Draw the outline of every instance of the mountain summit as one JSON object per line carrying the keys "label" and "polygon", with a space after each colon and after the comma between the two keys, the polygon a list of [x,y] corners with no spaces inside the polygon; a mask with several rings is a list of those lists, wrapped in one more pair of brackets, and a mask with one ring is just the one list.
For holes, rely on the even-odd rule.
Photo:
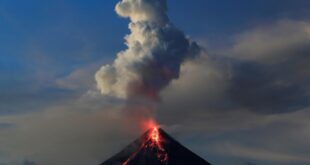
{"label": "mountain summit", "polygon": [[139,138],[125,148],[120,152],[101,164],[102,165],[212,165],[206,161],[183,146],[178,142],[171,137],[165,132],[161,128],[154,127],[146,132]]}

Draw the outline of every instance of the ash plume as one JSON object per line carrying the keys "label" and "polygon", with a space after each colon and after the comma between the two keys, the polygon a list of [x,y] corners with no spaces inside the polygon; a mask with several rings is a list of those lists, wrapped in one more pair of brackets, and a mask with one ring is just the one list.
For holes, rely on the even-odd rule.
{"label": "ash plume", "polygon": [[192,42],[179,30],[170,22],[167,13],[167,7],[166,0],[122,0],[117,4],[115,10],[120,17],[130,18],[129,28],[131,33],[125,37],[127,49],[118,53],[114,62],[110,65],[104,65],[97,72],[95,76],[98,88],[102,94],[125,99],[134,98],[147,98],[153,100],[157,100],[159,97],[159,92],[173,80],[179,78],[181,64],[186,60],[194,57],[199,54],[200,50],[199,46],[194,42]]}

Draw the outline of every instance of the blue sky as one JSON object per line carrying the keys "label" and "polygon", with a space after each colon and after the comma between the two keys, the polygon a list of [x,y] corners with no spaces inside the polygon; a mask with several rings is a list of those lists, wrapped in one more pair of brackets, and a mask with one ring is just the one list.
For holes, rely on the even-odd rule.
{"label": "blue sky", "polygon": [[[28,71],[33,66],[34,60],[26,54],[33,54],[34,49],[38,49],[46,54],[50,60],[54,61],[57,66],[61,68],[59,72],[63,72],[67,73],[71,71],[76,67],[90,63],[103,58],[113,58],[120,49],[124,48],[123,39],[124,35],[128,32],[126,20],[120,18],[114,11],[114,6],[117,0],[106,1],[93,1],[89,2],[83,1],[53,1],[49,2],[45,1],[7,1],[5,0],[1,2],[1,26],[2,36],[0,41],[1,45],[1,64],[2,70],[9,70],[15,72]],[[280,2],[275,0],[267,3],[263,1],[248,1],[244,0],[234,1],[212,1],[198,0],[190,3],[186,0],[175,1],[169,0],[169,14],[173,22],[187,34],[194,38],[207,38],[211,46],[225,45],[233,35],[256,25],[265,24],[281,19],[302,19],[309,18],[308,6],[309,2],[305,0],[291,1],[289,0]],[[90,53],[86,55],[81,53],[81,49],[90,49]]]}
{"label": "blue sky", "polygon": [[[309,131],[309,88],[307,84],[309,80],[309,46],[310,0],[233,0],[168,0],[168,14],[172,23],[207,50],[210,59],[214,59],[214,67],[205,62],[208,67],[197,65],[190,67],[204,70],[208,73],[197,76],[195,81],[212,86],[215,90],[200,84],[206,93],[214,92],[216,93],[227,92],[217,98],[211,98],[207,105],[195,100],[192,107],[196,107],[197,111],[193,111],[193,121],[165,117],[158,119],[170,127],[189,124],[184,129],[195,137],[189,137],[177,130],[173,133],[182,141],[207,159],[219,165],[231,162],[236,165],[273,164],[293,164],[304,165],[310,162],[303,156],[309,154],[309,150],[301,146],[310,146],[310,143],[300,141],[295,148],[290,144],[282,148],[275,145],[270,149],[267,144],[251,136],[253,134],[269,142],[275,135],[271,132],[278,132],[284,135],[291,134],[288,139],[278,137],[281,144],[290,139],[298,140],[291,136],[293,130]],[[89,116],[100,109],[112,108],[119,101],[96,94],[94,75],[101,65],[111,63],[118,52],[125,49],[124,36],[129,33],[128,26],[129,20],[119,17],[114,10],[117,0],[55,0],[51,1],[33,0],[0,0],[0,135],[5,133],[5,138],[0,139],[0,160],[0,164],[14,165],[29,159],[41,163],[44,156],[36,156],[36,150],[31,153],[25,152],[23,147],[14,147],[12,138],[22,146],[21,139],[14,139],[18,136],[30,139],[43,129],[53,129],[53,122],[45,123],[43,119],[50,118],[42,113],[52,114],[56,121],[69,118],[90,122],[95,116],[85,119],[84,113]],[[182,94],[190,96],[192,92],[172,91],[188,85],[180,79],[176,86],[168,89],[171,93],[164,96],[169,102],[161,108],[177,108],[172,97],[177,96],[183,99]],[[192,129],[199,121],[205,125],[210,124],[204,119],[198,119],[194,114],[213,114],[214,120],[209,120],[215,127],[199,127]],[[100,152],[105,152],[103,160],[109,153],[101,149],[90,149],[93,157],[85,157],[85,163],[98,161]],[[238,146],[239,153],[231,153],[229,149],[225,151],[218,148],[220,143],[225,147]],[[212,146],[208,149],[201,149],[197,143],[191,141],[202,132],[207,132],[197,138],[205,147]],[[230,127],[231,122],[240,121],[240,116],[257,122],[246,121]],[[69,128],[75,129],[81,125],[75,121],[68,121]],[[244,153],[256,150],[248,147],[259,146],[258,156]],[[293,121],[290,117],[303,116],[304,122]],[[264,159],[263,151],[277,154]],[[97,137],[93,134],[91,140],[107,136],[108,132]],[[235,115],[230,116],[232,111],[224,105],[229,105],[231,109],[237,109]],[[41,121],[45,127],[39,128],[32,127]],[[78,108],[78,115],[72,115],[72,108]],[[204,93],[198,93],[197,97],[210,98]],[[211,77],[223,73],[223,79]],[[230,87],[222,90],[222,81]],[[236,129],[248,123],[250,128]],[[205,112],[200,109],[217,109],[216,113],[212,110]],[[89,123],[85,125],[85,130],[94,125]],[[35,131],[23,132],[24,127]],[[92,106],[91,110],[83,109],[87,105]],[[176,112],[158,112],[165,115]],[[281,124],[289,126],[282,131]],[[86,147],[90,148],[97,143],[93,142]],[[66,134],[62,127],[59,133]],[[40,143],[29,143],[40,147]],[[61,157],[53,162],[62,161]],[[82,141],[69,143],[73,145]],[[307,133],[299,136],[307,137]],[[85,136],[77,131],[79,136]],[[203,79],[205,75],[212,75]],[[121,139],[124,145],[126,140]],[[231,78],[226,73],[233,75]],[[256,139],[251,141],[246,138]],[[209,136],[209,132],[215,135]]]}

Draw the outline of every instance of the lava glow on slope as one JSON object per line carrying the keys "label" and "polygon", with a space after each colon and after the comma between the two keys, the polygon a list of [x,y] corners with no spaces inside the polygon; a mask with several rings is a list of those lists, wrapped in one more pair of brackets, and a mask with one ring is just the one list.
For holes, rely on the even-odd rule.
{"label": "lava glow on slope", "polygon": [[158,130],[158,127],[155,126],[152,131],[151,130],[149,137],[150,135],[150,143],[149,143],[144,147],[148,147],[152,150],[156,150],[156,155],[159,160],[163,163],[167,162],[168,158],[168,154],[167,153],[163,147],[162,144],[162,140]]}
{"label": "lava glow on slope", "polygon": [[151,138],[153,142],[160,143],[160,139],[158,130],[157,126],[156,128],[155,126],[150,134]]}
{"label": "lava glow on slope", "polygon": [[164,165],[167,164],[168,160],[168,154],[164,148],[162,144],[163,140],[161,137],[159,130],[159,126],[155,125],[150,129],[148,136],[136,152],[129,157],[122,165],[128,165],[129,162],[134,159],[137,154],[141,151],[143,150],[144,152],[149,151],[150,151],[156,154],[157,159]]}

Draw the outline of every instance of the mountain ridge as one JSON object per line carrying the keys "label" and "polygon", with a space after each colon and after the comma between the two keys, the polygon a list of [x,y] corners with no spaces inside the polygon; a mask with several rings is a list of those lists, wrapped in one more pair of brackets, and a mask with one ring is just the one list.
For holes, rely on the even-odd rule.
{"label": "mountain ridge", "polygon": [[99,165],[212,165],[185,147],[165,132],[163,129],[159,128],[156,131],[154,135],[154,129],[150,129],[137,139],[128,145],[121,151],[104,162]]}

